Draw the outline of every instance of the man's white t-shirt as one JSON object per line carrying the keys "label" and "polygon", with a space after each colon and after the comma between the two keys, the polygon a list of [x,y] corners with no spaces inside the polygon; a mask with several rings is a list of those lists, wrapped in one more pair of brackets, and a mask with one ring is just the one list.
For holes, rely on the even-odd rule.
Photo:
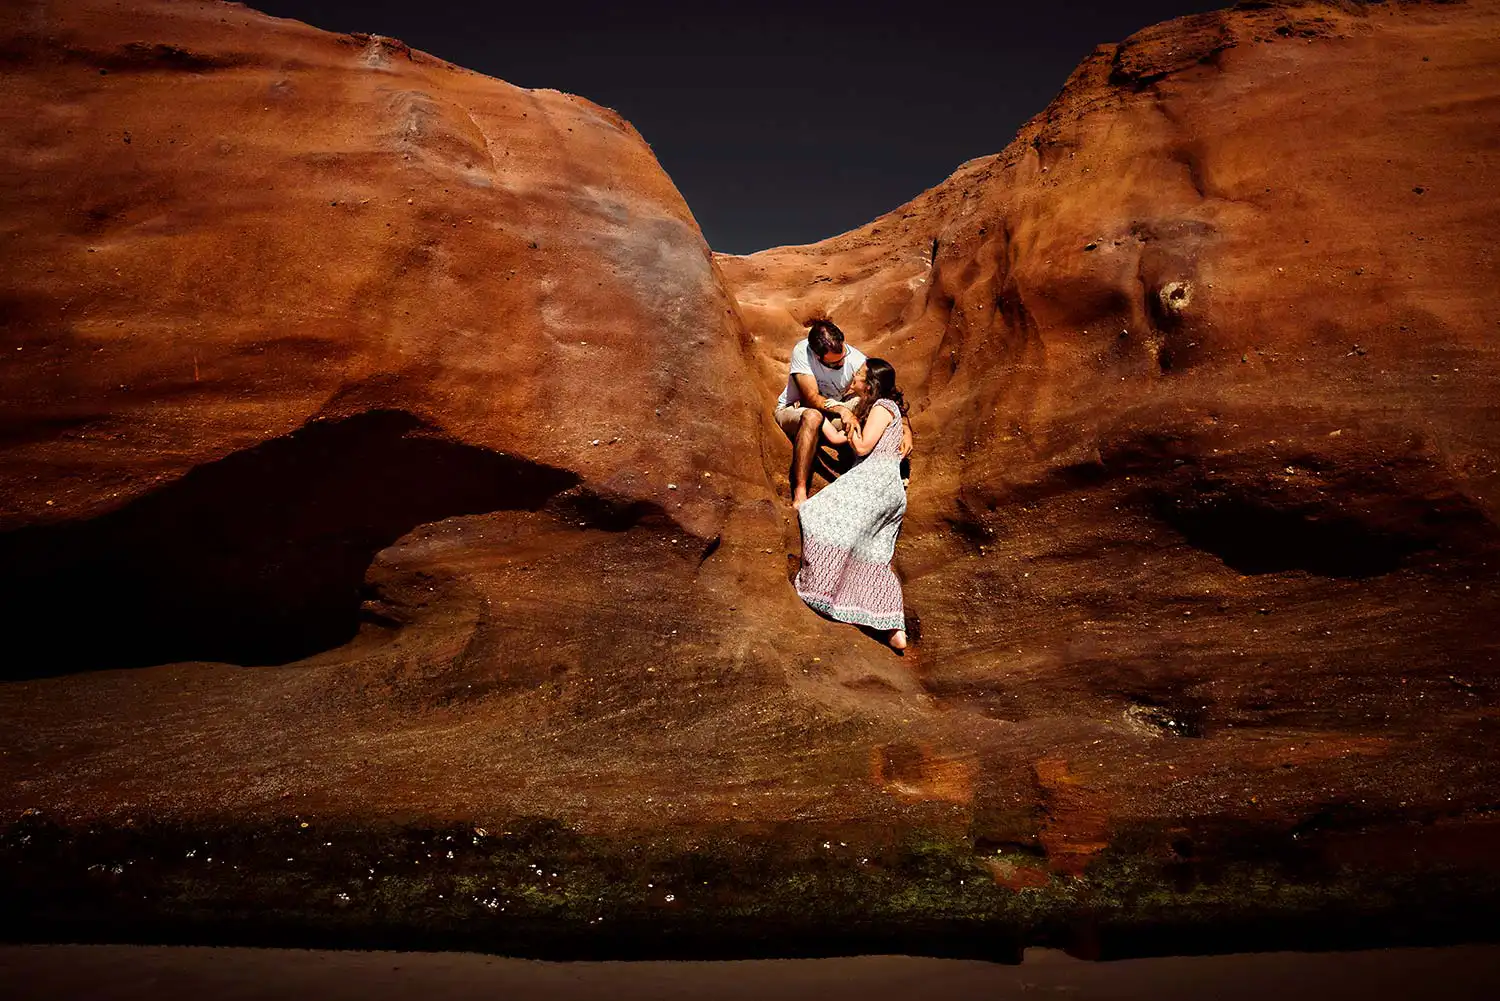
{"label": "man's white t-shirt", "polygon": [[804,338],[795,345],[791,352],[787,385],[778,400],[777,408],[802,404],[802,395],[795,379],[796,374],[812,375],[815,379],[819,392],[827,398],[834,400],[841,399],[855,374],[866,361],[866,356],[854,347],[846,344],[845,356],[841,366],[833,368],[827,366],[809,350],[808,340]]}

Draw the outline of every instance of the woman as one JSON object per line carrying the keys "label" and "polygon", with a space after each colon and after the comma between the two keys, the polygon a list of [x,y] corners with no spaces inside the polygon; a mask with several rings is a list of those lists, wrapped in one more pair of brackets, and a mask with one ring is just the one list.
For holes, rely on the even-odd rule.
{"label": "woman", "polygon": [[900,390],[896,388],[894,367],[882,359],[869,358],[850,382],[849,391],[860,397],[854,409],[843,408],[843,432],[825,423],[824,436],[835,445],[847,442],[857,457],[856,465],[798,508],[803,537],[802,565],[795,580],[797,592],[809,606],[833,618],[887,633],[887,642],[899,652],[907,647],[901,586],[890,565],[906,504],[905,488],[900,474],[902,427],[907,408]]}

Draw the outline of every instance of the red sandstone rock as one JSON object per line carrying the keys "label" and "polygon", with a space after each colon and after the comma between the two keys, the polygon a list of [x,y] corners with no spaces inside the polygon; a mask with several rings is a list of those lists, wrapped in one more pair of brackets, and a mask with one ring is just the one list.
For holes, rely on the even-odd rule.
{"label": "red sandstone rock", "polygon": [[[1459,765],[1482,740],[1495,673],[1495,580],[1500,483],[1494,401],[1500,374],[1494,137],[1500,130],[1495,4],[1413,6],[1266,5],[1168,22],[1096,51],[1002,153],[965,164],[951,179],[865,227],[817,244],[720,259],[753,334],[768,394],[802,319],[826,312],[867,352],[892,359],[915,406],[918,452],[899,566],[922,627],[923,689],[982,732],[1067,716],[1080,722],[1078,754],[1099,766],[1095,786],[1130,790],[1108,812],[1139,812],[1150,784],[1172,809],[1277,811],[1306,800],[1286,769],[1228,792],[1216,782],[1268,745],[1344,747],[1349,734],[1381,734],[1378,749],[1318,752],[1323,769],[1345,754],[1362,754],[1361,800],[1378,773],[1383,809],[1414,800],[1406,781],[1419,774],[1460,798],[1439,776],[1485,764]],[[1107,748],[1117,726],[1166,737],[1196,762],[1191,771],[1160,743],[1125,771]],[[975,805],[1007,801],[978,781]],[[1324,796],[1352,778],[1325,774]]]}
{"label": "red sandstone rock", "polygon": [[[787,816],[818,800],[833,757],[862,775],[870,744],[819,743],[816,708],[783,675],[803,679],[809,651],[849,643],[849,633],[808,614],[784,581],[784,534],[760,456],[767,416],[744,375],[744,330],[689,211],[636,132],[613,113],[566,94],[515,89],[379,37],[337,36],[221,3],[39,6],[7,13],[3,32],[10,106],[0,207],[9,247],[0,399],[0,622],[13,642],[6,679],[179,662],[123,674],[87,673],[7,685],[6,786],[29,805],[120,814],[141,796],[165,814],[282,812],[290,801],[355,816],[552,814],[599,825],[657,823],[667,802],[675,823],[731,814]],[[463,734],[429,732],[406,766],[391,756],[430,712],[460,714]],[[89,720],[91,753],[53,739],[56,714]],[[891,658],[857,671],[915,691]],[[180,680],[204,697],[169,710]],[[296,666],[246,672],[201,662]],[[164,753],[142,752],[145,725]]]}
{"label": "red sandstone rock", "polygon": [[[718,462],[723,489],[668,496],[667,482],[714,468],[722,449],[652,431],[717,406],[748,448],[751,401],[734,382],[705,376],[738,360],[738,326],[690,213],[635,131],[611,112],[569,95],[510,87],[377,37],[335,36],[224,4],[144,3],[127,12],[99,3],[12,13],[5,51],[14,66],[4,210],[10,228],[5,420],[11,430],[1,511],[7,527],[98,515],[195,466],[320,421],[397,408],[430,423],[442,437],[573,471],[595,486],[658,505],[705,538],[719,531],[736,467]],[[753,481],[732,496],[754,497]]]}
{"label": "red sandstone rock", "polygon": [[[730,821],[941,825],[1048,854],[1052,867],[1074,874],[1129,824],[1315,826],[1344,809],[1372,824],[1480,812],[1500,791],[1492,755],[1496,533],[1495,162],[1500,14],[1494,4],[1263,7],[1174,21],[1095,52],[1011,145],[866,227],[817,245],[711,260],[683,203],[628,125],[577,97],[511,88],[377,38],[340,38],[222,4],[143,4],[129,12],[95,3],[6,15],[11,116],[0,202],[8,243],[0,498],[10,632],[40,643],[11,677],[178,659],[192,662],[13,682],[2,687],[4,810],[38,807],[72,817],[334,814],[358,818],[551,816],[590,829],[662,830]],[[900,561],[920,640],[905,660],[802,609],[782,576],[788,512],[771,504],[787,448],[767,417],[801,319],[828,311],[864,350],[893,360],[915,405],[918,455]]]}
{"label": "red sandstone rock", "polygon": [[[1500,488],[1493,401],[1500,376],[1493,143],[1500,117],[1496,79],[1481,70],[1497,57],[1494,4],[1349,9],[1314,4],[1207,14],[1161,25],[1095,52],[1003,153],[966,164],[952,178],[870,225],[819,244],[720,260],[756,338],[767,388],[801,319],[826,311],[868,352],[893,359],[916,407],[919,448],[900,563],[923,628],[924,683],[933,696],[992,720],[1019,722],[1067,704],[1098,720],[1145,720],[1147,732],[1231,735],[1230,727],[1395,727],[1417,743],[1432,718],[1411,708],[1398,676],[1447,692],[1448,676],[1493,678],[1496,632],[1491,624]],[[1449,716],[1443,730],[1455,737],[1466,725]]]}
{"label": "red sandstone rock", "polygon": [[738,371],[742,331],[691,214],[636,132],[613,113],[566,94],[513,88],[378,37],[337,36],[221,3],[39,6],[8,15],[5,49],[12,67],[3,201],[7,246],[5,366],[0,371],[0,528],[11,529],[12,613],[24,624],[42,607],[96,584],[86,604],[116,609],[101,645],[139,647],[114,660],[89,646],[77,667],[182,659],[285,660],[350,636],[361,578],[374,553],[416,525],[456,514],[551,505],[563,525],[618,528],[646,518],[671,527],[684,550],[701,551],[740,512],[751,512],[743,540],[778,540],[760,467],[738,459],[758,452],[757,408]]}

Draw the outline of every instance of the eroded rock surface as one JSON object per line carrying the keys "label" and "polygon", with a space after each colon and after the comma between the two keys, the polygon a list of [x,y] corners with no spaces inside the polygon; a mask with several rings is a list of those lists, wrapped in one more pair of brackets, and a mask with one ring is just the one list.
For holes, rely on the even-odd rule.
{"label": "eroded rock surface", "polygon": [[[716,259],[642,139],[614,114],[568,94],[512,88],[379,37],[335,36],[225,3],[20,4],[5,13],[4,329],[0,336],[0,619],[8,633],[0,807],[80,822],[265,823],[292,816],[492,823],[539,815],[600,837],[726,829],[787,846],[813,828],[864,840],[919,826],[955,834],[1005,893],[1073,884],[1113,850],[1168,860],[1195,880],[1252,831],[1312,866],[1500,865],[1482,818],[1500,799],[1493,757],[1500,361],[1496,258],[1500,13],[1495,4],[1257,5],[1165,23],[1095,52],[1012,144],[866,227],[815,245]],[[786,445],[768,416],[802,319],[830,313],[863,349],[894,361],[913,403],[918,450],[899,561],[918,642],[906,659],[803,608],[787,583]],[[854,877],[870,861],[834,836]]]}
{"label": "eroded rock surface", "polygon": [[26,632],[57,604],[88,608],[89,628],[39,640],[38,663],[14,665],[7,673],[204,659],[281,663],[345,641],[354,633],[363,574],[375,553],[421,523],[503,509],[549,509],[558,524],[617,533],[643,520],[701,550],[741,511],[768,524],[764,478],[731,457],[757,451],[754,405],[737,371],[741,330],[692,216],[636,132],[612,113],[564,93],[518,90],[377,37],[339,37],[223,4],[41,5],[13,7],[5,35],[10,84],[4,193],[8,251],[0,507],[9,633]]}
{"label": "eroded rock surface", "polygon": [[[919,447],[899,564],[920,623],[923,688],[973,735],[1076,726],[1070,747],[1034,770],[1044,797],[1063,794],[1068,816],[1090,788],[1098,811],[1293,814],[1326,797],[1397,815],[1420,801],[1430,816],[1457,813],[1496,778],[1482,750],[1493,733],[1500,431],[1493,402],[1500,375],[1500,270],[1494,250],[1500,81],[1483,71],[1497,56],[1495,5],[1260,5],[1168,22],[1096,51],[1002,153],[965,164],[951,179],[865,227],[817,244],[720,259],[754,336],[766,393],[776,384],[801,320],[828,313],[868,352],[892,359],[914,404]],[[1001,841],[1016,799],[1002,775],[1014,753],[1004,737],[977,754],[974,816],[993,810]],[[1124,732],[1143,741],[1125,753]]]}
{"label": "eroded rock surface", "polygon": [[[843,631],[808,614],[785,584],[787,528],[762,461],[764,412],[747,369],[747,335],[690,212],[637,133],[614,113],[560,92],[519,90],[379,37],[336,36],[227,3],[17,4],[6,12],[5,322],[0,400],[0,616],[13,647],[5,659],[8,782],[17,806],[92,815],[282,814],[302,800],[348,816],[544,815],[602,825],[656,825],[669,801],[674,824],[734,814],[786,817],[823,800],[830,775],[856,773],[854,797],[878,803],[881,790],[863,780],[869,749],[809,733],[823,707],[788,685],[817,651],[847,641]],[[893,660],[862,669],[916,693]]]}

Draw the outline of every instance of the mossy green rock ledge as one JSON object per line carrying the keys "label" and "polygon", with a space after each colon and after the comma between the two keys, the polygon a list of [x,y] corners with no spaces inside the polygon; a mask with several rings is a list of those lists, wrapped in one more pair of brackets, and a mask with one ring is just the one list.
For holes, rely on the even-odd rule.
{"label": "mossy green rock ledge", "polygon": [[1124,833],[1078,877],[1048,872],[1045,858],[1015,846],[991,847],[952,831],[721,827],[642,839],[582,834],[546,819],[519,819],[502,831],[465,825],[372,828],[294,817],[260,826],[65,826],[34,812],[7,826],[0,842],[0,890],[4,897],[3,936],[11,941],[90,941],[467,950],[543,958],[716,958],[893,952],[1017,961],[1026,945],[1051,945],[1093,958],[1284,948],[1310,949],[1493,940],[1500,927],[1500,879],[1453,864],[1367,867],[1334,860],[1328,833],[1294,837],[1246,828],[1193,832],[1142,829]]}

